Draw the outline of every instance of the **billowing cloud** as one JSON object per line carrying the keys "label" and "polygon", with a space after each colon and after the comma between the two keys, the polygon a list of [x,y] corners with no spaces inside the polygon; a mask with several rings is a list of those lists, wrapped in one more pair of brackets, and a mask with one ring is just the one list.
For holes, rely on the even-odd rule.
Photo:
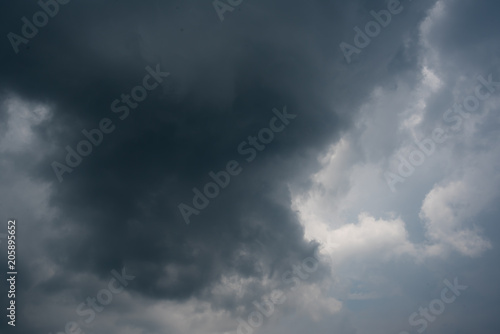
{"label": "billowing cloud", "polygon": [[[18,227],[17,333],[68,331],[74,333],[231,333],[269,331],[276,333],[382,333],[414,330],[408,316],[438,297],[445,280],[456,277],[470,287],[427,328],[448,333],[472,329],[487,333],[498,333],[496,263],[498,236],[498,111],[500,86],[497,3],[447,0],[405,1],[221,1],[231,7],[221,20],[213,2],[148,1],[43,1],[0,4],[4,18],[0,23],[5,38],[0,83],[0,179],[5,190],[0,196],[1,219],[17,218]],[[390,22],[348,61],[340,46],[343,42],[355,45],[358,31],[366,31],[366,24],[395,7]],[[212,175],[224,175],[230,162],[235,160],[242,171],[231,175],[224,187]],[[181,202],[196,209],[188,225],[179,209]],[[205,185],[217,181],[218,195],[207,196]],[[464,105],[479,94],[478,108]],[[209,205],[194,204],[196,196],[204,196]],[[26,39],[13,47],[12,33]],[[14,329],[3,321],[0,328],[8,332]],[[483,302],[491,312],[476,311]],[[295,117],[278,117],[284,110]],[[42,25],[44,7],[50,12]]]}

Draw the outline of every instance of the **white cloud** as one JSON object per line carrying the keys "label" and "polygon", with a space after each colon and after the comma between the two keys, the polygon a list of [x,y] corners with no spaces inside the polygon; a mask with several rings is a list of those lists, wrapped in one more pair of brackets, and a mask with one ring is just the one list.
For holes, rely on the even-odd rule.
{"label": "white cloud", "polygon": [[[359,279],[373,288],[375,278],[369,275],[370,269],[388,262],[411,258],[416,264],[432,260],[442,261],[454,255],[477,258],[493,247],[482,231],[479,217],[499,194],[499,159],[500,136],[491,130],[485,131],[492,124],[498,124],[498,114],[494,112],[498,105],[497,96],[483,103],[484,112],[464,120],[464,131],[443,144],[437,144],[435,153],[427,158],[423,165],[416,168],[416,172],[401,185],[396,194],[392,194],[382,178],[383,173],[391,168],[400,154],[404,156],[416,148],[415,141],[424,139],[436,128],[442,126],[442,103],[436,103],[442,96],[450,100],[449,91],[452,96],[447,107],[462,100],[476,84],[475,78],[449,72],[447,64],[433,46],[433,37],[439,21],[445,18],[445,3],[439,0],[420,26],[421,70],[415,76],[420,80],[413,88],[404,83],[409,81],[396,79],[395,89],[375,86],[367,102],[362,106],[353,127],[319,159],[322,168],[310,176],[311,186],[307,189],[291,186],[293,207],[299,214],[307,239],[320,241],[322,253],[331,259],[334,272],[339,275],[339,289],[351,290],[350,279]],[[359,300],[382,297],[381,291],[368,290],[347,292],[347,298]],[[397,290],[385,289],[387,295]],[[453,80],[458,80],[457,85],[449,86]]]}
{"label": "white cloud", "polygon": [[6,108],[8,117],[7,128],[0,141],[0,152],[18,152],[33,149],[32,145],[36,145],[35,135],[33,134],[32,127],[37,125],[44,121],[49,119],[51,115],[48,107],[44,105],[31,103],[26,102],[16,97],[11,97],[3,102]]}

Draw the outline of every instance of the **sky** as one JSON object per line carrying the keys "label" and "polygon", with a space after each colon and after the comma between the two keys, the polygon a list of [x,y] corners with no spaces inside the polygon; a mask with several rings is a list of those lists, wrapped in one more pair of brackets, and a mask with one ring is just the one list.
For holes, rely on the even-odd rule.
{"label": "sky", "polygon": [[0,244],[2,276],[9,279],[8,252],[15,245],[15,286],[4,278],[1,287],[1,333],[88,334],[392,334],[499,334],[499,300],[500,188],[500,4],[493,0],[321,0],[303,1],[225,0],[195,1],[25,0],[1,3],[0,86]]}

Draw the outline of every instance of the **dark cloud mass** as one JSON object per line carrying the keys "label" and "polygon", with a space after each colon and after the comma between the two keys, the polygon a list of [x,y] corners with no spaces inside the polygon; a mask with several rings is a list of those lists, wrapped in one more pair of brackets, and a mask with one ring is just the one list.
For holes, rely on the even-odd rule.
{"label": "dark cloud mass", "polygon": [[[481,92],[490,93],[476,111],[454,115],[463,120],[461,130],[439,145],[407,176],[397,175],[398,166],[437,126],[446,129],[455,124],[442,115],[456,103],[463,102],[491,72],[494,83],[500,80],[498,4],[494,0],[468,1],[438,0],[400,1],[400,9],[365,48],[356,44],[356,26],[366,33],[365,24],[398,1],[156,1],[60,1],[34,36],[13,46],[8,37],[11,32],[23,37],[23,16],[30,22],[44,3],[54,5],[56,0],[1,2],[3,43],[0,55],[0,165],[2,233],[7,233],[7,219],[17,219],[17,260],[16,327],[11,326],[2,314],[1,333],[194,333],[302,333],[414,333],[423,328],[429,333],[498,333],[497,302],[498,208],[499,86],[482,87]],[[454,277],[469,287],[432,320],[410,316],[433,301]],[[210,173],[224,171],[233,159],[242,171],[229,177],[229,183],[202,209],[192,199],[213,178]],[[286,297],[257,327],[249,314],[278,288]],[[67,149],[78,151],[80,142],[89,138],[82,131],[94,132],[92,152],[74,166],[68,166]],[[195,211],[187,225],[178,205],[183,203]],[[393,193],[386,178],[388,170],[401,179]],[[264,144],[262,130],[284,125]],[[319,265],[309,272],[305,258],[317,256]],[[344,42],[359,50],[347,56],[339,46]],[[7,309],[7,284],[2,285],[2,310]],[[59,180],[53,162],[66,166]],[[215,6],[228,6],[221,22]],[[102,289],[107,289],[113,301],[103,303]],[[103,309],[85,304],[95,296]],[[0,239],[1,254],[7,254],[6,239]],[[122,267],[133,279],[123,279]],[[252,147],[252,137],[261,142]],[[112,286],[124,288],[116,294]]]}

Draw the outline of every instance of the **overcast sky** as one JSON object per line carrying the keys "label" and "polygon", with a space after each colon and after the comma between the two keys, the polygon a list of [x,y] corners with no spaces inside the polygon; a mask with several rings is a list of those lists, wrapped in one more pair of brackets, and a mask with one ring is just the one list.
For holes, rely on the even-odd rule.
{"label": "overcast sky", "polygon": [[2,278],[7,273],[7,220],[16,218],[16,327],[7,324],[7,283],[1,286],[1,333],[171,334],[383,334],[434,333],[445,334],[499,334],[500,154],[500,4],[494,0],[286,0],[188,0],[180,1],[27,0],[1,2],[0,105],[0,193]]}

